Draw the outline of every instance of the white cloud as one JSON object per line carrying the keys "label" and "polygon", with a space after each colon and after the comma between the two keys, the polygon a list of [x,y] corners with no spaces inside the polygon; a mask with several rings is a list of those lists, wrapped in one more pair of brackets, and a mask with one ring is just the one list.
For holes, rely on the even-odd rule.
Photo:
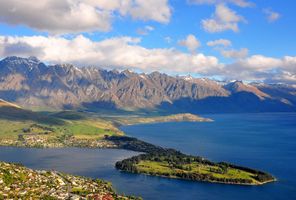
{"label": "white cloud", "polygon": [[264,14],[266,14],[266,19],[267,17],[268,22],[271,22],[269,23],[277,21],[280,17],[281,15],[279,13],[275,12],[268,8],[267,9],[263,9]]}
{"label": "white cloud", "polygon": [[241,16],[236,14],[236,12],[227,7],[225,4],[218,4],[216,7],[215,12],[212,17],[213,18],[208,19],[204,19],[201,23],[203,28],[208,32],[213,33],[218,32],[222,32],[227,30],[231,30],[235,32],[239,31],[238,23],[241,22],[246,22],[246,20]]}
{"label": "white cloud", "polygon": [[[51,63],[72,63],[80,66],[91,65],[114,68],[130,68],[140,70],[145,72],[158,71],[173,73],[181,73],[188,72],[205,74],[209,74],[220,70],[220,66],[217,58],[212,56],[207,56],[203,54],[189,54],[183,53],[174,49],[159,48],[153,49],[148,49],[139,45],[140,39],[138,38],[125,37],[113,38],[95,42],[81,35],[80,35],[72,39],[66,39],[62,37],[46,37],[42,36],[22,37],[0,36],[0,57],[3,57],[11,55],[26,56],[35,56],[44,61]],[[19,47],[19,43],[26,45],[26,48],[16,49]],[[14,52],[10,49],[12,45],[16,48]]]}
{"label": "white cloud", "polygon": [[291,83],[295,84],[296,82],[295,75],[296,77],[296,57],[286,56],[282,58],[276,58],[268,57],[261,55],[254,55],[244,59],[239,59],[237,62],[230,64],[224,66],[224,74],[234,79],[243,80],[261,81],[270,82],[274,82]]}
{"label": "white cloud", "polygon": [[151,20],[163,23],[168,23],[171,16],[171,9],[167,0],[99,0],[50,0],[34,1],[12,0],[7,1],[0,1],[0,22],[15,25],[24,25],[34,29],[55,34],[60,34],[86,32],[101,31],[109,31],[112,27],[112,21],[115,16],[130,16],[136,20]]}
{"label": "white cloud", "polygon": [[94,42],[80,34],[72,39],[68,39],[56,36],[32,36],[24,37],[0,36],[0,57],[4,57],[14,55],[26,57],[31,56],[35,56],[44,61],[55,64],[58,63],[72,63],[81,66],[93,65],[108,69],[118,68],[123,69],[127,68],[146,72],[159,71],[169,73],[185,74],[192,73],[196,73],[207,76],[219,76],[228,79],[232,79],[256,81],[283,82],[296,84],[295,73],[296,75],[296,56],[286,56],[279,58],[268,57],[261,55],[253,55],[249,57],[237,59],[234,63],[228,64],[220,63],[216,57],[212,56],[208,56],[201,53],[195,54],[184,53],[172,48],[161,48],[149,49],[145,48],[140,45],[141,40],[139,38],[125,37],[112,38]]}
{"label": "white cloud", "polygon": [[267,69],[271,68],[278,67],[282,64],[281,60],[275,58],[267,57],[260,55],[254,55],[244,60],[244,66],[248,67],[249,68],[261,70],[259,69]]}
{"label": "white cloud", "polygon": [[171,15],[171,9],[169,5],[168,4],[168,0],[133,0],[133,3],[131,3],[131,7],[129,8],[128,13],[135,19],[139,19],[147,21],[148,20],[152,20],[163,23],[168,23],[170,19]]}
{"label": "white cloud", "polygon": [[225,3],[233,4],[240,7],[250,7],[254,6],[254,3],[250,2],[251,1],[241,0],[188,0],[189,3],[198,4],[202,5],[203,4],[207,4],[209,5],[216,4],[214,5],[219,4],[227,4]]}
{"label": "white cloud", "polygon": [[223,56],[227,58],[231,58],[238,59],[247,57],[248,53],[249,50],[246,48],[242,48],[239,50],[222,50],[220,51]]}
{"label": "white cloud", "polygon": [[180,46],[184,46],[185,47],[192,53],[193,53],[197,50],[196,49],[200,47],[201,45],[200,41],[194,36],[195,35],[190,34],[184,39],[179,41],[178,43]]}
{"label": "white cloud", "polygon": [[208,41],[207,44],[208,46],[213,47],[219,46],[226,47],[232,46],[232,42],[230,40],[224,39],[217,39],[219,40]]}
{"label": "white cloud", "polygon": [[138,30],[136,32],[140,35],[148,35],[150,32],[154,30],[154,27],[150,26],[146,26],[143,28],[136,29]]}

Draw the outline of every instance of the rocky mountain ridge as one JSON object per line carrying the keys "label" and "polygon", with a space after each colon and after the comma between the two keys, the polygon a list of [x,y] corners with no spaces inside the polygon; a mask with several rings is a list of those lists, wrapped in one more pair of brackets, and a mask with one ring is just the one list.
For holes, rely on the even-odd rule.
{"label": "rocky mountain ridge", "polygon": [[225,83],[218,82],[210,79],[188,77],[174,77],[159,72],[155,72],[148,74],[139,74],[127,70],[120,72],[116,70],[109,71],[95,67],[83,67],[79,68],[70,64],[66,64],[48,65],[33,57],[27,58],[13,57],[4,58],[0,62],[0,98],[7,101],[12,102],[24,107],[43,109],[84,109],[88,110],[105,109],[134,110],[163,110],[173,112],[185,112],[189,111],[194,113],[233,112],[255,112],[296,111],[296,89],[294,85],[272,84],[266,84],[258,83],[246,84],[240,81]]}

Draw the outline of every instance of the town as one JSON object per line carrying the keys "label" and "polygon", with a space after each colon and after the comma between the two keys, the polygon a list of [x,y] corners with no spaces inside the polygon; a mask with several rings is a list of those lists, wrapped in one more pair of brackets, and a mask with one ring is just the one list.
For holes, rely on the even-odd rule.
{"label": "town", "polygon": [[19,164],[15,164],[0,162],[0,199],[36,199],[53,200],[57,199],[62,200],[81,200],[85,199],[108,200],[119,200],[140,199],[136,197],[127,197],[116,194],[112,187],[111,183],[97,179],[95,180],[88,178],[70,175],[54,171],[34,170],[25,167]]}

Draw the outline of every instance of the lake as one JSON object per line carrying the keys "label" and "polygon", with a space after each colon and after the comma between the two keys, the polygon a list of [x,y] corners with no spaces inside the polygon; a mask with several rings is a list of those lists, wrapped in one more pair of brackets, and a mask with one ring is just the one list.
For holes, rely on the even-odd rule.
{"label": "lake", "polygon": [[221,114],[204,116],[214,119],[214,122],[199,123],[193,122],[165,123],[125,126],[121,128],[127,134],[151,143],[180,150],[185,153],[202,156],[214,161],[225,161],[269,172],[277,178],[277,182],[259,186],[245,186],[217,184],[179,180],[124,173],[113,168],[116,161],[129,157],[138,153],[123,150],[66,148],[60,149],[31,149],[7,147],[0,147],[0,161],[18,162],[35,169],[52,169],[69,173],[103,179],[111,181],[118,192],[126,194],[133,194],[150,200],[159,199],[206,200],[211,199],[241,200],[258,199],[262,200],[281,199],[296,199],[296,113],[265,113],[263,114]]}

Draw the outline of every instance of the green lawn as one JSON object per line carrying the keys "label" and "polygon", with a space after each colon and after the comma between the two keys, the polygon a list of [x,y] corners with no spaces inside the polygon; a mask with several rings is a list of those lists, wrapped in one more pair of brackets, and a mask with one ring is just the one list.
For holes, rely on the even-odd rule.
{"label": "green lawn", "polygon": [[104,121],[100,119],[86,119],[88,120],[82,119],[84,120],[80,120],[74,121],[76,120],[70,121],[66,121],[68,122],[64,125],[56,128],[58,131],[70,134],[72,134],[77,138],[86,138],[84,139],[93,138],[102,138],[106,135],[112,136],[113,135],[123,135],[123,133],[113,126],[110,122]]}
{"label": "green lawn", "polygon": [[137,170],[141,173],[151,174],[152,173],[161,175],[162,174],[167,176],[168,175],[172,177],[173,177],[175,173],[190,173],[203,174],[207,174],[211,175],[216,178],[238,179],[243,179],[250,180],[255,184],[259,183],[258,181],[253,178],[254,174],[241,170],[237,169],[230,168],[230,167],[225,170],[218,166],[213,166],[199,163],[195,162],[190,164],[183,164],[182,167],[175,167],[171,165],[167,162],[163,161],[162,162],[150,161],[146,160],[148,161],[141,161],[137,164],[136,165]]}

